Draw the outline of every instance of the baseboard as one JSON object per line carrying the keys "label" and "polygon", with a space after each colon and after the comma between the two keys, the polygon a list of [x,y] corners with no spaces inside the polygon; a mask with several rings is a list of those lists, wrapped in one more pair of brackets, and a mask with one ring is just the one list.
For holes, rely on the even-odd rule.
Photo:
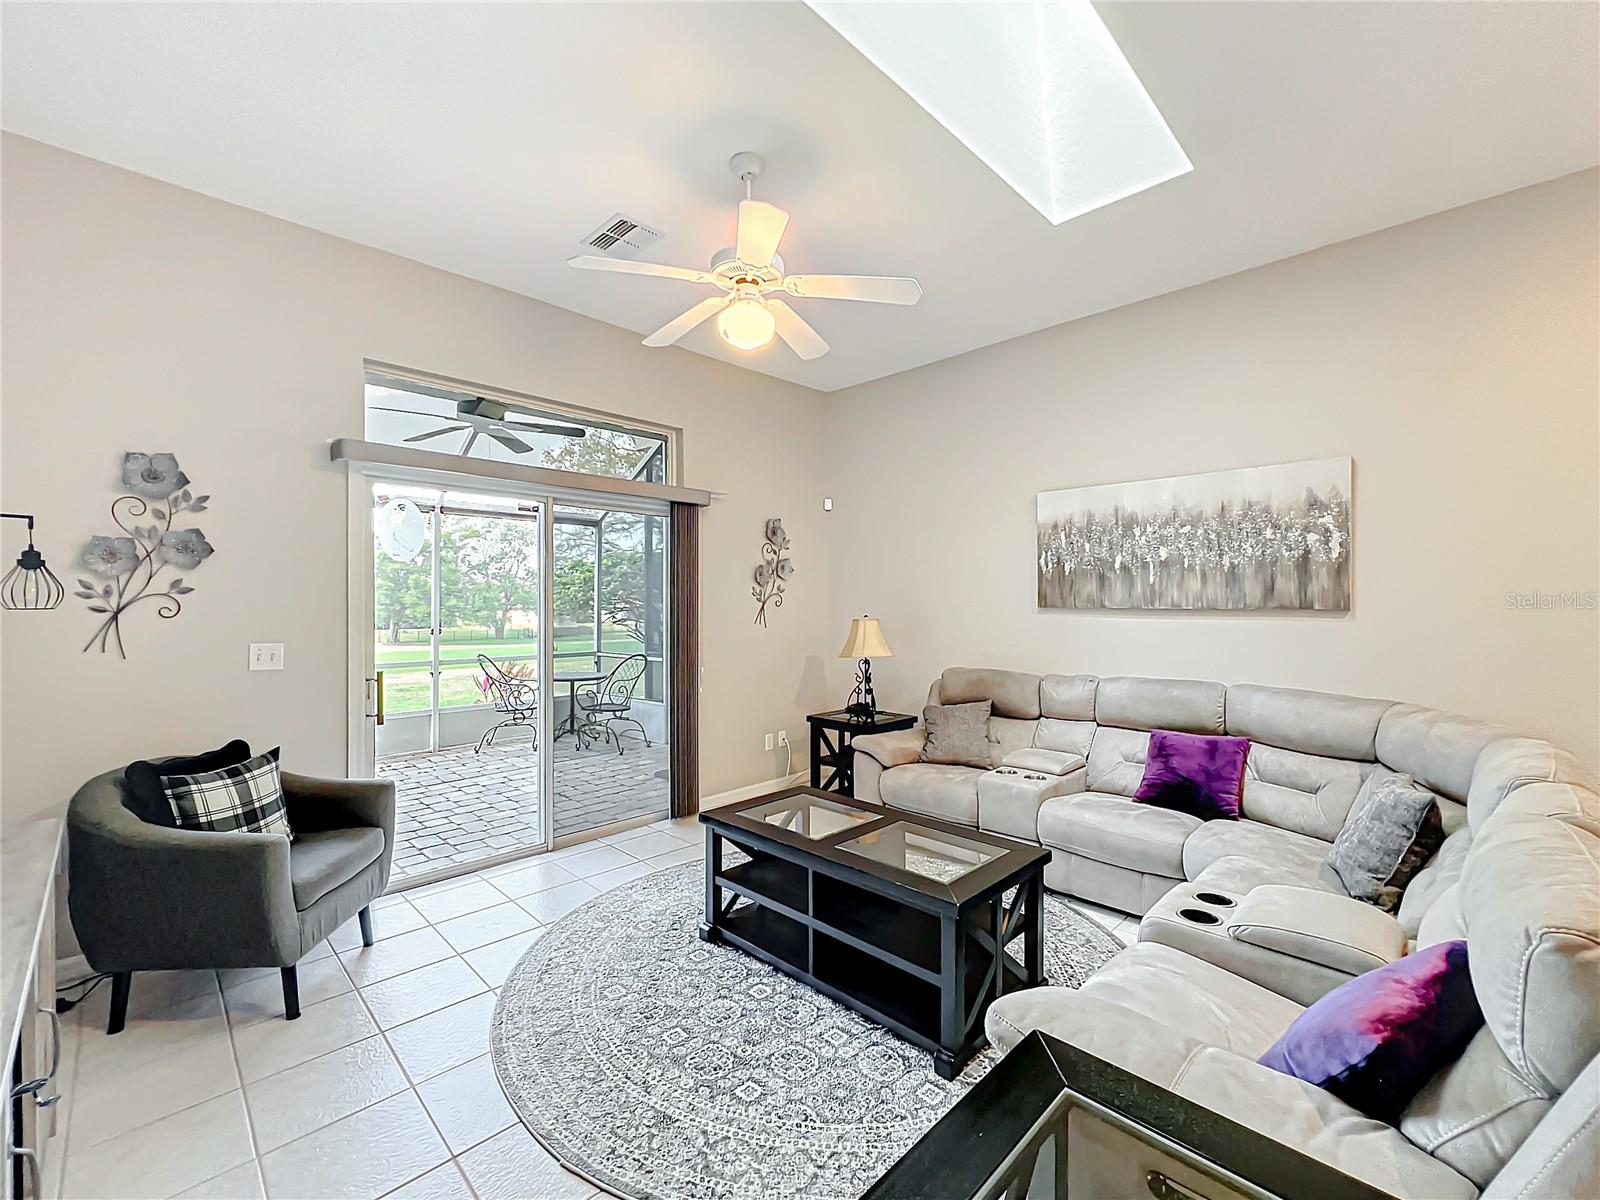
{"label": "baseboard", "polygon": [[700,798],[700,807],[702,811],[758,796],[803,782],[807,775],[804,770],[784,777],[779,777]]}

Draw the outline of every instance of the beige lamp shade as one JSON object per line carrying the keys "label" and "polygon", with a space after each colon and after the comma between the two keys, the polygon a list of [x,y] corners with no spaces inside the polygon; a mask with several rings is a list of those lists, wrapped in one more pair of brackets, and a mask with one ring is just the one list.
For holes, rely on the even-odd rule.
{"label": "beige lamp shade", "polygon": [[848,659],[892,657],[893,653],[884,638],[878,619],[866,616],[852,620],[850,631],[838,657]]}

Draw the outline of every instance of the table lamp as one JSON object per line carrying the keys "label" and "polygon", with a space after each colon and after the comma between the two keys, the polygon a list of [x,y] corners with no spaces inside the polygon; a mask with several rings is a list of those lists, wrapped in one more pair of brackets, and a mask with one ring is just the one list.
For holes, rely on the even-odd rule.
{"label": "table lamp", "polygon": [[877,712],[871,674],[871,658],[892,657],[893,653],[883,636],[879,621],[866,615],[852,620],[850,630],[839,657],[859,659],[856,684],[845,710],[855,719],[870,722],[875,718]]}

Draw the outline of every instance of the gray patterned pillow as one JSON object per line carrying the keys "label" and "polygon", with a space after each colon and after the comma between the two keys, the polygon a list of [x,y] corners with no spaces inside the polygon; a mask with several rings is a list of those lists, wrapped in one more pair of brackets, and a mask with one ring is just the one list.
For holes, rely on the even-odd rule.
{"label": "gray patterned pillow", "polygon": [[1363,786],[1350,815],[1333,844],[1326,865],[1351,897],[1371,903],[1388,913],[1396,911],[1409,880],[1432,858],[1444,840],[1438,797],[1409,776],[1377,767]]}
{"label": "gray patterned pillow", "polygon": [[985,700],[979,702],[951,705],[930,705],[923,708],[922,719],[927,731],[926,740],[919,754],[920,762],[987,768],[991,765],[988,737],[988,724],[992,702]]}

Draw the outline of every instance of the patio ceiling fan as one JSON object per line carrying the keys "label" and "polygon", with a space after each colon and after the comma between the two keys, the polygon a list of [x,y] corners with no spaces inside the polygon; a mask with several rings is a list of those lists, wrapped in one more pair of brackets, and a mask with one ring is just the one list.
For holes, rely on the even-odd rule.
{"label": "patio ceiling fan", "polygon": [[703,300],[643,340],[645,346],[669,346],[714,315],[720,338],[740,350],[755,350],[769,343],[776,332],[802,360],[826,355],[830,347],[816,331],[781,298],[781,293],[800,298],[837,299],[904,305],[917,304],[922,288],[914,278],[841,275],[786,275],[783,261],[776,252],[790,215],[773,205],[751,199],[752,183],[764,171],[764,159],[748,150],[732,156],[728,167],[745,185],[746,199],[740,202],[736,244],[712,255],[709,271],[581,254],[567,261],[577,268],[663,277],[716,286],[722,293]]}
{"label": "patio ceiling fan", "polygon": [[[480,436],[487,436],[516,454],[530,453],[534,448],[516,434],[520,433],[545,434],[577,439],[585,438],[588,431],[579,426],[515,419],[511,414],[521,412],[534,413],[510,404],[481,397],[455,400],[456,414],[454,418],[444,418],[448,423],[442,427],[402,439],[407,443],[424,442],[456,432],[467,432],[468,435],[458,453],[468,454]],[[375,405],[375,410],[441,420],[437,414]]]}

